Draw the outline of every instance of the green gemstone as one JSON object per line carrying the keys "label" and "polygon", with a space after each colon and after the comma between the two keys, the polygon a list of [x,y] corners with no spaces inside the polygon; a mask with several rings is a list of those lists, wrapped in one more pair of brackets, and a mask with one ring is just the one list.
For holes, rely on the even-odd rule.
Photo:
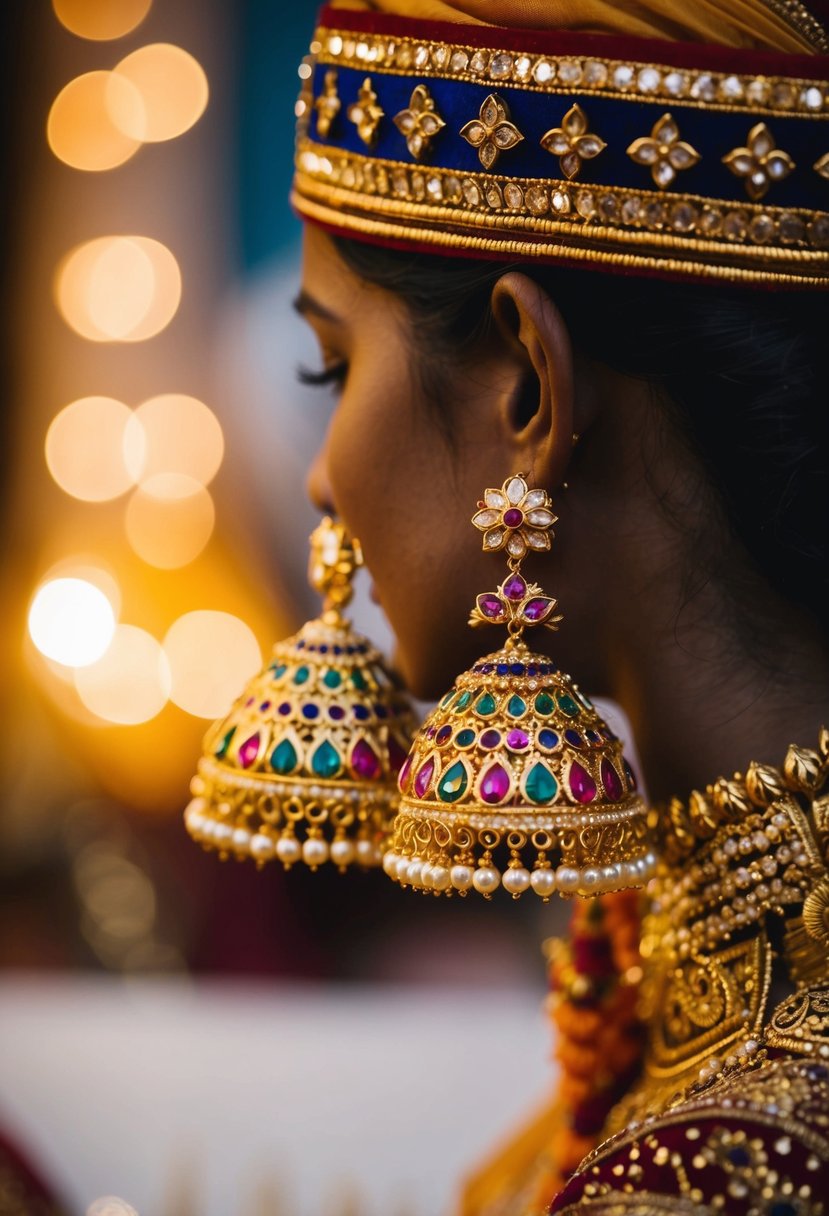
{"label": "green gemstone", "polygon": [[334,669],[329,669],[325,674],[323,678],[323,682],[328,688],[335,689],[341,685],[342,679],[341,673]]}
{"label": "green gemstone", "polygon": [[237,728],[234,726],[227,731],[215,751],[214,754],[216,758],[221,759],[225,757],[228,751],[231,742]]}
{"label": "green gemstone", "polygon": [[309,670],[307,666],[303,666],[298,668],[294,676],[294,683],[297,685],[301,685],[307,682],[309,675]]}
{"label": "green gemstone", "polygon": [[439,797],[442,801],[451,803],[457,801],[465,793],[468,783],[467,773],[464,764],[457,760],[445,773],[441,778],[438,784],[437,791]]}
{"label": "green gemstone", "polygon": [[578,698],[586,710],[587,709],[589,711],[594,709],[593,703],[591,701],[585,694],[578,690],[577,694]]}
{"label": "green gemstone", "polygon": [[554,711],[555,705],[553,699],[547,692],[540,692],[535,699],[535,707],[536,711],[539,715],[546,716],[550,715]]}
{"label": "green gemstone", "polygon": [[311,766],[314,773],[321,778],[330,778],[336,775],[342,768],[341,758],[332,744],[325,739],[315,750],[312,757]]}
{"label": "green gemstone", "polygon": [[443,698],[440,703],[440,708],[446,708],[451,702],[455,694],[455,690],[451,689]]}
{"label": "green gemstone", "polygon": [[526,711],[527,707],[525,701],[515,693],[510,699],[507,706],[507,713],[512,717],[517,718],[523,715]]}
{"label": "green gemstone", "polygon": [[460,730],[455,737],[455,743],[458,748],[465,748],[470,746],[474,743],[476,736],[476,732],[471,729],[468,728]]}
{"label": "green gemstone", "polygon": [[352,684],[359,690],[364,690],[368,687],[364,676],[362,672],[358,670],[351,671],[350,677]]}
{"label": "green gemstone", "polygon": [[472,698],[472,693],[468,691],[464,691],[460,696],[454,708],[453,712],[460,713],[468,706]]}
{"label": "green gemstone", "polygon": [[277,679],[284,675],[287,669],[285,664],[275,664],[271,664],[270,669],[275,679]]}
{"label": "green gemstone", "polygon": [[480,698],[475,707],[475,712],[481,716],[490,716],[496,711],[496,702],[491,694],[487,693]]}
{"label": "green gemstone", "polygon": [[270,759],[271,766],[278,774],[285,775],[292,773],[297,768],[297,753],[291,742],[287,739],[283,739],[272,751]]}
{"label": "green gemstone", "polygon": [[533,802],[539,804],[548,804],[555,798],[558,788],[557,781],[547,767],[541,763],[536,763],[528,775],[525,784],[525,790],[528,798]]}
{"label": "green gemstone", "polygon": [[577,717],[580,711],[579,706],[575,700],[568,694],[561,694],[558,698],[558,703],[559,707],[564,714],[572,718]]}

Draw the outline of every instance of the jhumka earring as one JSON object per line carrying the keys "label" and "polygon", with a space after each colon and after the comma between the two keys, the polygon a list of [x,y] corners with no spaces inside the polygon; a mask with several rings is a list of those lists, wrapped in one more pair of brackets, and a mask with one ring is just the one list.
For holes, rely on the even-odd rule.
{"label": "jhumka earring", "polygon": [[507,626],[507,644],[462,674],[419,731],[399,777],[401,801],[383,864],[387,874],[402,884],[428,891],[465,894],[471,887],[488,898],[501,885],[516,898],[531,887],[545,901],[554,893],[587,895],[642,885],[656,864],[648,838],[647,810],[619,741],[575,683],[545,656],[530,651],[523,639],[525,629],[538,626],[557,629],[556,601],[520,573],[526,554],[549,550],[555,519],[547,491],[529,487],[521,474],[508,478],[500,489],[487,489],[472,522],[482,533],[485,552],[506,552],[509,570],[496,592],[479,594],[469,624]]}
{"label": "jhumka earring", "polygon": [[301,860],[314,869],[329,859],[342,870],[354,862],[364,866],[378,866],[398,797],[396,779],[410,744],[415,724],[411,705],[380,653],[341,615],[352,596],[352,578],[363,560],[358,542],[349,538],[343,526],[326,518],[312,535],[309,581],[325,597],[321,615],[306,623],[297,634],[275,645],[270,665],[250,681],[226,717],[213,724],[205,737],[204,752],[191,785],[193,797],[185,812],[186,827],[195,840],[224,856],[251,857],[260,865],[276,857],[288,868]]}

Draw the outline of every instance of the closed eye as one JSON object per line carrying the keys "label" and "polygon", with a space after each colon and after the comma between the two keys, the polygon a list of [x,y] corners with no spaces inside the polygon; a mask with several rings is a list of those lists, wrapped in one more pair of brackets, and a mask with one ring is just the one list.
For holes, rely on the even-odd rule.
{"label": "closed eye", "polygon": [[297,370],[297,378],[300,383],[312,386],[323,386],[334,384],[341,387],[345,381],[348,369],[348,365],[344,360],[318,370],[309,369],[300,365]]}

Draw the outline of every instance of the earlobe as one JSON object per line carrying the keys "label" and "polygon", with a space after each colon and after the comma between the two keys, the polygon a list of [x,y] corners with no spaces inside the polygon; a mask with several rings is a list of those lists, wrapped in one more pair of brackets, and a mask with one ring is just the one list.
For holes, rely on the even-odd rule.
{"label": "earlobe", "polygon": [[491,309],[500,337],[513,360],[515,373],[508,382],[500,405],[500,420],[504,440],[514,452],[514,467],[531,469],[537,484],[555,487],[564,482],[573,447],[574,417],[574,361],[570,336],[562,315],[546,291],[527,275],[511,270],[498,280],[492,291]]}

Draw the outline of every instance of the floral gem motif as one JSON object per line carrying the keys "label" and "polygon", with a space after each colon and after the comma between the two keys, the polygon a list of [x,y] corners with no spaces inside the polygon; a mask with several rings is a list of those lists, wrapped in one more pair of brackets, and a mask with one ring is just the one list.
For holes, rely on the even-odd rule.
{"label": "floral gem motif", "polygon": [[372,87],[370,77],[366,77],[358,93],[357,101],[350,105],[347,112],[348,118],[356,125],[359,136],[363,142],[370,146],[375,140],[380,121],[384,116],[384,112],[377,102],[377,95]]}
{"label": "floral gem motif", "polygon": [[758,200],[764,196],[773,180],[781,180],[790,174],[795,166],[790,154],[776,148],[774,137],[764,122],[754,126],[749,133],[746,146],[734,149],[721,159],[735,176],[744,178],[747,192],[751,200]]}
{"label": "floral gem motif", "polygon": [[545,594],[537,584],[528,582],[517,572],[511,572],[495,592],[484,593],[476,597],[476,605],[470,615],[469,624],[474,627],[483,624],[516,624],[523,627],[541,625],[554,630],[562,619],[561,615],[553,615],[558,601]]}
{"label": "floral gem motif", "polygon": [[700,159],[700,154],[689,144],[679,139],[679,128],[670,113],[666,113],[654,124],[650,137],[641,137],[633,141],[627,149],[627,153],[636,163],[650,167],[654,183],[661,189],[667,188],[674,180],[678,171],[692,168]]}
{"label": "floral gem motif", "polygon": [[398,129],[405,138],[409,152],[416,159],[420,159],[428,149],[429,142],[445,126],[445,122],[436,109],[434,100],[425,85],[419,84],[414,89],[411,95],[408,108],[402,110],[394,116],[393,120]]}
{"label": "floral gem motif", "polygon": [[829,179],[829,153],[826,153],[814,163],[813,167],[816,172],[824,178]]}
{"label": "floral gem motif", "polygon": [[551,548],[552,527],[558,518],[551,509],[551,501],[546,491],[539,488],[529,489],[524,477],[519,474],[505,480],[501,489],[488,488],[472,521],[473,525],[483,533],[483,549],[491,553],[505,549],[511,558],[520,560],[530,551],[545,551]]}
{"label": "floral gem motif", "polygon": [[494,94],[490,94],[481,105],[478,118],[470,121],[461,129],[460,134],[468,143],[477,149],[480,162],[485,169],[492,168],[502,151],[510,149],[525,138],[511,121],[507,104]]}
{"label": "floral gem motif", "polygon": [[586,115],[576,102],[564,116],[560,127],[553,128],[546,132],[540,141],[542,147],[553,155],[558,156],[561,170],[569,180],[578,174],[583,160],[591,159],[599,154],[606,146],[605,141],[589,131]]}
{"label": "floral gem motif", "polygon": [[320,137],[326,138],[329,134],[331,127],[341,108],[341,102],[337,89],[337,72],[334,68],[325,72],[323,91],[314,103],[317,113],[317,131]]}

